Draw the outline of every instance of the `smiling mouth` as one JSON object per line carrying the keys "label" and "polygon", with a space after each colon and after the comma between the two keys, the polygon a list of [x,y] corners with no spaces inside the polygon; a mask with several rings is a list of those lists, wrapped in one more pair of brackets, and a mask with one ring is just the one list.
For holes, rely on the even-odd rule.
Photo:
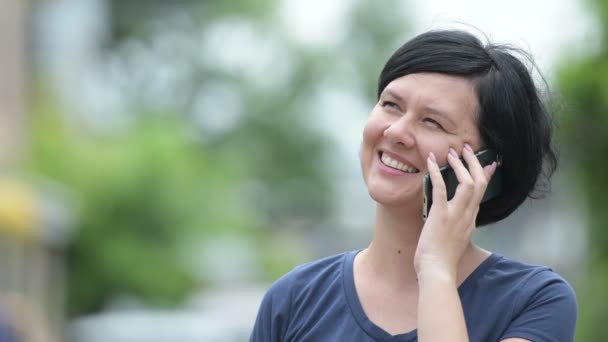
{"label": "smiling mouth", "polygon": [[387,155],[381,152],[379,152],[381,162],[388,167],[402,171],[406,173],[410,173],[412,174],[420,172],[420,170],[416,168],[403,163],[399,161],[395,160],[391,158]]}

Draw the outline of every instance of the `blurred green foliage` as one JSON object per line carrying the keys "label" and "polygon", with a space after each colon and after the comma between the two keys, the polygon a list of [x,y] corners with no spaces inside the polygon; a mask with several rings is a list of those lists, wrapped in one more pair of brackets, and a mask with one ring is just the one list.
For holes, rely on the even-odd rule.
{"label": "blurred green foliage", "polygon": [[148,119],[123,132],[105,136],[94,136],[86,130],[71,126],[62,114],[52,110],[53,106],[47,102],[36,107],[32,130],[31,169],[69,186],[75,193],[79,221],[74,241],[68,248],[68,288],[69,308],[72,315],[99,310],[112,295],[131,294],[155,304],[169,304],[177,301],[196,286],[195,279],[184,263],[178,260],[180,243],[192,237],[231,232],[250,233],[254,221],[247,221],[247,208],[240,207],[233,197],[232,188],[242,178],[234,162],[189,140],[183,123],[169,119]]}
{"label": "blurred green foliage", "polygon": [[[111,83],[112,72],[119,70],[120,92],[128,94],[130,111],[121,123],[112,129],[102,129],[60,105],[47,86],[36,93],[32,113],[29,170],[68,185],[75,195],[77,223],[73,239],[67,249],[68,265],[67,295],[70,317],[100,311],[117,296],[128,295],[151,305],[175,305],[186,296],[212,282],[205,272],[194,273],[192,266],[194,255],[184,255],[184,246],[196,246],[197,241],[210,241],[219,236],[236,236],[245,240],[257,251],[255,263],[261,268],[260,280],[271,281],[302,261],[303,256],[281,239],[281,233],[293,226],[312,231],[330,217],[332,209],[332,186],[327,166],[330,143],[317,119],[307,117],[319,110],[319,83],[328,82],[374,102],[376,78],[383,63],[408,29],[399,11],[385,11],[395,5],[390,1],[384,0],[370,9],[364,1],[354,1],[343,39],[331,47],[307,47],[294,42],[277,27],[276,14],[277,1],[252,0],[230,1],[149,1],[142,7],[142,1],[110,1],[112,32],[100,58],[115,62],[103,80]],[[230,48],[221,44],[213,47],[215,52],[188,48],[201,44],[199,39],[225,22],[224,30],[243,25],[253,30],[251,36],[278,48],[280,58],[275,63],[287,62],[290,70],[282,76],[274,73],[273,67],[253,81],[248,73],[254,65],[221,66],[206,56]],[[205,118],[223,117],[234,101],[240,103],[240,110],[235,122],[219,130],[197,129],[197,119],[190,114],[194,103],[211,92],[214,106],[203,108]],[[175,66],[183,78],[170,86],[174,106],[159,107],[153,102],[156,96],[145,96],[155,85],[155,78],[144,78],[153,72]],[[179,9],[195,19],[193,27],[180,15],[176,31],[164,19]],[[260,45],[254,54],[267,52],[268,45]],[[242,61],[255,56],[237,56]],[[157,40],[161,35],[168,35],[169,39]]]}
{"label": "blurred green foliage", "polygon": [[[608,201],[608,181],[606,177],[608,148],[608,1],[600,0],[593,0],[589,3],[599,17],[601,25],[600,42],[594,42],[599,48],[590,55],[569,61],[559,71],[559,84],[566,106],[561,118],[561,129],[563,134],[565,155],[570,159],[571,165],[575,165],[570,178],[579,184],[586,203],[588,223],[588,247],[587,251],[588,261],[585,278],[578,282],[577,291],[579,302],[579,321],[577,329],[577,341],[604,341],[608,333],[608,329],[602,319],[608,315],[608,302],[604,300],[608,282],[608,214],[606,207]],[[576,230],[583,227],[571,227]]]}

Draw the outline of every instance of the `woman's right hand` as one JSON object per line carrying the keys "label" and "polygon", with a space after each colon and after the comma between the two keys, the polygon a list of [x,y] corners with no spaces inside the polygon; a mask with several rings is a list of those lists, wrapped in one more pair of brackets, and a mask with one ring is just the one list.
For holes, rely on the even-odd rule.
{"label": "woman's right hand", "polygon": [[446,188],[434,155],[431,151],[427,160],[427,165],[433,187],[433,204],[420,236],[415,254],[414,263],[419,279],[426,276],[446,278],[455,282],[459,262],[471,240],[475,227],[475,223],[480,204],[489,181],[496,169],[496,162],[483,168],[469,145],[465,144],[462,154],[469,167],[469,170],[464,166],[455,150],[451,148],[448,157],[448,163],[454,170],[459,182],[455,196],[448,202]]}

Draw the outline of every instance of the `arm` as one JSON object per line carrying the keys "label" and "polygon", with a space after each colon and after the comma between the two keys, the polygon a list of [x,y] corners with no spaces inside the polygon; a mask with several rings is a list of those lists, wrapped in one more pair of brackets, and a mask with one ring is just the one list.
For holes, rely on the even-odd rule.
{"label": "arm", "polygon": [[428,274],[429,275],[419,276],[418,324],[418,335],[419,341],[467,341],[469,340],[463,311],[458,292],[455,278],[452,277]]}
{"label": "arm", "polygon": [[470,243],[475,227],[475,220],[488,180],[495,171],[495,163],[483,169],[467,144],[462,154],[470,169],[465,168],[455,151],[451,150],[448,156],[448,161],[460,182],[453,200],[447,201],[446,189],[434,156],[431,152],[427,162],[428,169],[433,185],[433,205],[421,233],[414,261],[419,283],[418,320],[418,341],[469,341],[464,315],[457,288],[457,273],[460,260]]}
{"label": "arm", "polygon": [[288,278],[283,277],[276,282],[272,286],[267,292],[263,298],[257,315],[255,323],[249,342],[280,342],[284,340],[287,330],[289,319],[291,299]]}

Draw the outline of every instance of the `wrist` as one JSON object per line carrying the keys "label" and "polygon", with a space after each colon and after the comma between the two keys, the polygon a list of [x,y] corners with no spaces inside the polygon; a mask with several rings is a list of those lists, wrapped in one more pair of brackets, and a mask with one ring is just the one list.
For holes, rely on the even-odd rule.
{"label": "wrist", "polygon": [[417,276],[418,282],[420,286],[430,285],[434,285],[457,286],[457,277],[456,272],[449,271],[440,269],[428,269],[417,272]]}

